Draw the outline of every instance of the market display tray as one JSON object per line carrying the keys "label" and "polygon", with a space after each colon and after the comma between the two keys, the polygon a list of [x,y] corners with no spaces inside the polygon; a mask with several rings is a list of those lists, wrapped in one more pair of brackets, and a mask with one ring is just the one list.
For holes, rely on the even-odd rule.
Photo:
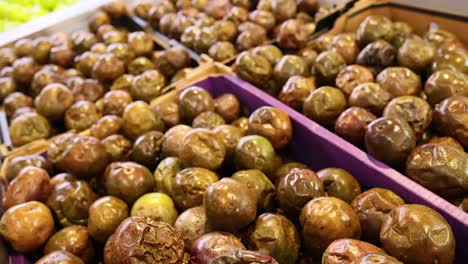
{"label": "market display tray", "polygon": [[[75,4],[44,16],[19,26],[12,30],[0,33],[0,48],[13,46],[16,41],[25,38],[35,38],[41,36],[49,36],[55,33],[60,32],[68,34],[78,31],[89,31],[88,24],[89,21],[95,13],[107,4],[114,0],[93,1],[95,0],[83,0]],[[5,113],[2,107],[0,107],[0,158],[14,148],[9,135],[9,124]],[[124,28],[132,32],[139,31],[146,31],[143,24],[138,23],[130,14],[117,19],[113,19],[112,25]],[[164,43],[157,38],[153,38],[155,45],[154,50],[166,50],[173,47]],[[191,62],[190,67],[197,68],[200,64],[198,58],[191,55]],[[124,3],[129,7],[140,1],[138,0],[124,0]],[[162,92],[169,91],[173,84],[169,84]]]}
{"label": "market display tray", "polygon": [[[216,97],[224,93],[232,93],[238,97],[242,105],[251,112],[262,106],[272,106],[282,109],[290,116],[293,126],[293,140],[285,150],[285,154],[292,159],[306,164],[315,171],[329,167],[337,167],[348,171],[366,188],[380,187],[390,189],[402,197],[408,203],[415,203],[428,206],[438,211],[447,221],[451,226],[457,240],[457,263],[465,263],[468,258],[468,215],[457,207],[426,189],[400,173],[372,157],[360,149],[289,107],[280,102],[276,99],[247,82],[234,75],[228,75],[221,77],[210,77],[193,85],[202,87]],[[167,100],[175,100],[177,92],[175,91],[166,95]]]}
{"label": "market display tray", "polygon": [[[364,152],[312,121],[250,84],[233,75],[229,74],[224,76],[209,77],[203,80],[191,84],[205,89],[215,97],[225,93],[231,93],[237,96],[244,107],[251,112],[262,106],[271,106],[283,109],[291,117],[293,128],[293,140],[284,151],[286,155],[294,160],[307,164],[312,170],[318,170],[329,167],[337,167],[349,171],[365,188],[382,187],[393,191],[405,199],[406,203],[416,203],[428,206],[436,210],[444,216],[451,226],[457,240],[456,263],[461,264],[468,258],[468,243],[464,243],[468,237],[468,214],[419,185],[403,175],[371,157]],[[16,254],[9,255],[11,264],[27,264],[31,263],[24,255]],[[177,93],[181,91],[177,89],[160,98],[159,102],[175,100]],[[7,250],[0,245],[0,255]]]}

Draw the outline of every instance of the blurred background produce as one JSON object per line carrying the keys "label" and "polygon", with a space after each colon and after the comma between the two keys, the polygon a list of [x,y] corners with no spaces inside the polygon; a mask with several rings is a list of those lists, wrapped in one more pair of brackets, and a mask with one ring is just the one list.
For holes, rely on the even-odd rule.
{"label": "blurred background produce", "polygon": [[0,3],[0,32],[6,31],[24,23],[37,18],[65,7],[80,1],[81,0],[2,0]]}

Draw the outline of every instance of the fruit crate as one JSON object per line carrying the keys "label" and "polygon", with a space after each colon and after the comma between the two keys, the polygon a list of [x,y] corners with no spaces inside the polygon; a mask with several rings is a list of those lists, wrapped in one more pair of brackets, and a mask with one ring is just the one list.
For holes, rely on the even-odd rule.
{"label": "fruit crate", "polygon": [[[214,77],[229,74],[231,73],[231,69],[223,64],[217,63],[211,63],[197,67],[192,74],[186,78],[178,81],[164,88],[167,94],[161,96],[155,99],[151,103],[151,105],[157,104],[164,101],[174,100],[175,92],[184,88],[192,84],[200,81],[208,77],[212,76]],[[45,153],[50,143],[55,137],[54,137],[47,140],[43,139],[35,141],[12,150],[0,158],[0,181],[7,181],[6,173],[8,165],[12,159],[18,156],[38,154]],[[85,135],[89,135],[89,130],[85,130],[79,133]]]}
{"label": "fruit crate", "polygon": [[[81,30],[88,31],[88,22],[96,12],[107,4],[112,2],[113,0],[94,1],[90,0],[83,0],[78,3],[49,14],[19,26],[12,31],[7,31],[0,34],[0,48],[13,46],[16,41],[25,38],[35,38],[41,36],[48,36],[54,33],[59,32],[70,34]],[[0,109],[0,157],[5,156],[8,152],[14,148],[9,135],[9,124],[5,113],[2,106]],[[127,29],[132,32],[137,31],[145,31],[145,29],[131,18],[131,14],[112,21],[112,24],[117,27],[122,27]],[[172,47],[166,44],[156,37],[152,37],[155,44],[155,50],[166,50]],[[128,7],[140,0],[124,0],[124,2]],[[190,66],[194,68],[198,67],[199,61],[192,59]],[[174,84],[171,84],[162,91],[170,91]],[[193,71],[197,74],[201,74],[201,71]]]}
{"label": "fruit crate", "polygon": [[[329,31],[333,27],[335,20],[353,6],[357,0],[317,0],[319,6],[329,8],[331,11],[314,23],[316,24],[315,32],[308,38],[312,40]],[[152,33],[155,40],[163,46],[180,47],[184,47],[189,53],[193,59],[200,63],[205,63],[214,62],[215,60],[208,55],[199,53],[184,45],[178,40],[167,36],[155,29],[145,20],[132,13],[131,17],[140,27],[144,28],[147,33]],[[220,63],[229,64],[234,61],[238,54]],[[269,39],[263,44],[276,44],[275,39]],[[130,4],[130,9],[134,5]]]}
{"label": "fruit crate", "polygon": [[[438,11],[431,9],[425,9],[419,6],[411,5],[403,0],[362,0],[355,3],[354,6],[336,20],[334,26],[327,34],[337,34],[349,32],[355,32],[359,25],[367,16],[374,15],[381,15],[389,17],[393,21],[400,21],[408,23],[414,28],[414,32],[421,35],[428,30],[428,27],[434,26],[433,23],[436,23],[440,28],[448,30],[458,36],[463,43],[468,44],[468,36],[464,31],[468,25],[468,15],[463,16],[443,11]],[[435,198],[436,196],[438,201],[443,201],[442,205],[453,211],[458,210],[457,216],[465,223],[465,228],[468,228],[468,214],[459,209],[454,205],[439,196],[426,189],[426,191],[432,193]],[[365,152],[348,142],[345,143],[350,147],[354,149],[361,157],[368,156]],[[413,181],[399,172],[392,169],[393,173],[397,173],[410,181]],[[311,40],[307,45],[313,46],[317,40]],[[390,170],[389,166],[386,165],[382,167]],[[305,118],[307,119],[301,112],[297,112]],[[339,138],[335,134],[333,138]],[[328,133],[333,133],[327,130]]]}
{"label": "fruit crate", "polygon": [[[183,87],[179,86],[154,103],[174,101],[180,91],[189,86],[193,85],[203,88],[216,97],[224,93],[233,93],[247,110],[251,112],[262,106],[271,106],[281,108],[290,116],[293,127],[293,140],[283,152],[293,159],[306,164],[313,170],[317,170],[328,167],[338,167],[349,171],[365,188],[378,187],[388,188],[401,196],[409,203],[416,203],[426,205],[433,208],[443,215],[450,224],[457,239],[457,263],[464,263],[468,256],[468,244],[464,243],[468,234],[468,219],[462,211],[387,166],[367,155],[342,139],[288,107],[279,102],[279,101],[232,74],[222,76],[212,76],[194,83],[185,83]],[[24,255],[10,255],[11,263],[16,264],[22,264],[31,263]]]}
{"label": "fruit crate", "polygon": [[[465,263],[464,260],[468,259],[468,244],[464,243],[468,236],[468,215],[455,206],[431,192],[395,170],[380,162],[341,138],[259,89],[234,75],[225,75],[227,76],[211,77],[193,84],[206,90],[214,97],[219,96],[224,93],[231,93],[237,96],[243,106],[251,112],[262,106],[270,106],[281,108],[290,116],[293,126],[293,138],[289,146],[285,149],[284,154],[293,160],[304,163],[315,171],[329,167],[337,167],[349,171],[361,184],[365,188],[380,187],[390,189],[405,199],[406,202],[426,205],[438,211],[450,224],[457,240],[457,263]],[[158,99],[158,103],[176,100],[179,91],[173,91]]]}

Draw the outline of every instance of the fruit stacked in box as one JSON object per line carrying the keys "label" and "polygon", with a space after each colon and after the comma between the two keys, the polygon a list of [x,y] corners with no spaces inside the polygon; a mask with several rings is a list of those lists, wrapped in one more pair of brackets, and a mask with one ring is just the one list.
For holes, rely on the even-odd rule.
{"label": "fruit stacked in box", "polygon": [[283,53],[277,46],[269,45],[255,48],[240,54],[235,63],[236,72],[242,78],[273,95],[286,104],[360,148],[379,160],[404,173],[413,180],[457,205],[466,211],[468,192],[468,155],[465,151],[468,147],[468,54],[464,45],[450,30],[433,26],[422,36],[414,34],[410,24],[399,21],[392,21],[384,16],[367,16],[355,31],[332,35],[327,33],[316,40],[307,48],[303,50],[303,56]]}
{"label": "fruit stacked in box", "polygon": [[305,46],[309,37],[315,30],[315,22],[329,13],[331,9],[319,6],[318,1],[314,0],[263,0],[259,1],[243,0],[183,0],[173,1],[169,0],[147,1],[143,0],[134,7],[134,14],[147,21],[156,30],[168,37],[178,40],[187,47],[201,54],[207,54],[217,61],[225,61],[231,59],[238,53],[263,44],[271,40],[278,41],[279,45],[285,49],[299,49]]}
{"label": "fruit stacked in box", "polygon": [[[295,127],[300,125],[281,109],[269,106],[256,107],[245,91],[241,99],[230,93],[217,93],[216,99],[201,87],[193,86],[182,91],[175,100],[158,103],[152,111],[142,102],[134,102],[126,106],[123,115],[133,115],[132,124],[124,123],[113,127],[99,126],[99,136],[89,136],[67,133],[54,139],[44,155],[18,156],[11,160],[6,170],[9,185],[3,199],[4,213],[0,222],[0,233],[14,250],[29,254],[35,263],[96,263],[102,260],[104,264],[137,263],[220,263],[344,263],[384,263],[454,263],[456,242],[451,228],[440,214],[429,207],[407,203],[397,194],[385,188],[365,188],[347,171],[337,168],[324,168],[315,172],[307,165],[290,159],[288,148],[294,142],[296,149],[305,138],[295,138]],[[244,88],[232,86],[232,92],[237,93]],[[437,229],[437,239],[431,238]],[[220,82],[212,85],[231,85]],[[251,101],[252,107],[242,103]]]}
{"label": "fruit stacked in box", "polygon": [[111,4],[94,15],[89,22],[89,31],[85,30],[73,32],[69,35],[61,33],[29,39],[20,39],[11,47],[0,49],[0,99],[9,121],[9,131],[14,148],[39,139],[45,139],[68,130],[82,131],[91,128],[94,123],[104,123],[108,125],[127,121],[125,116],[121,119],[115,116],[100,118],[110,114],[120,115],[124,109],[114,107],[115,103],[130,103],[137,100],[142,100],[145,106],[153,99],[161,95],[165,86],[187,75],[191,70],[192,62],[186,51],[181,48],[173,48],[166,50],[157,50],[151,35],[140,31],[130,32],[124,28],[117,28],[111,24],[112,19],[117,20],[126,15],[126,8],[121,2]]}
{"label": "fruit stacked in box", "polygon": [[24,23],[47,14],[53,12],[66,6],[71,5],[79,1],[77,0],[66,0],[62,1],[54,0],[6,0],[0,2],[0,32],[6,31]]}

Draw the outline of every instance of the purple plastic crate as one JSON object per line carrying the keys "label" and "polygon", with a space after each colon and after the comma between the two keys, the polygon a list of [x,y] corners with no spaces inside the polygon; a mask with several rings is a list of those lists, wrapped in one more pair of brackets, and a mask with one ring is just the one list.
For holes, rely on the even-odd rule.
{"label": "purple plastic crate", "polygon": [[[233,75],[222,77],[211,77],[194,84],[205,89],[216,97],[224,93],[233,93],[238,97],[242,105],[252,111],[262,106],[274,106],[282,109],[290,116],[293,126],[293,139],[291,143],[285,150],[288,155],[295,160],[306,164],[315,170],[330,167],[338,167],[349,171],[363,186],[388,188],[401,196],[409,203],[414,203],[426,205],[435,209],[445,217],[452,227],[457,240],[456,263],[465,263],[468,258],[468,215],[453,205],[419,185],[395,170],[369,156],[364,152],[302,115],[257,88]],[[18,255],[10,256],[12,264],[31,264],[25,257]]]}

